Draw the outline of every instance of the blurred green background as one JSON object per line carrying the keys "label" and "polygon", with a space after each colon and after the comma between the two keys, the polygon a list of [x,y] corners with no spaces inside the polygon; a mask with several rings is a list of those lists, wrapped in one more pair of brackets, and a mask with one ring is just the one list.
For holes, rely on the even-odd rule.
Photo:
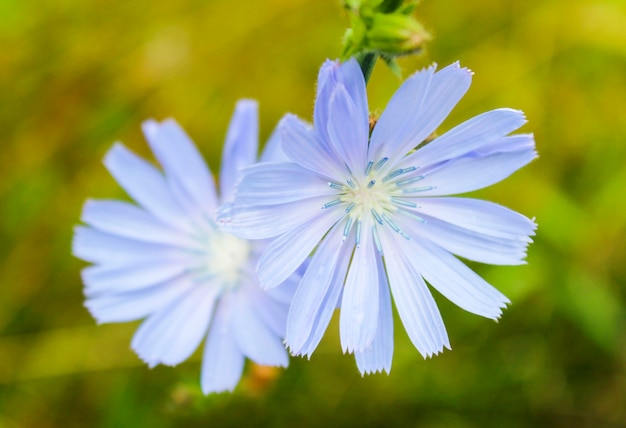
{"label": "blurred green background", "polygon": [[[395,356],[391,375],[360,376],[352,357],[341,355],[336,319],[311,361],[293,359],[287,371],[251,367],[235,393],[204,397],[199,390],[199,355],[178,367],[148,369],[128,348],[137,323],[97,326],[82,305],[81,262],[70,256],[71,233],[86,197],[112,198],[124,195],[100,163],[104,153],[119,138],[135,151],[152,158],[139,130],[142,119],[174,117],[189,131],[215,171],[228,121],[237,98],[248,97],[259,99],[263,140],[286,110],[311,118],[316,72],[324,59],[340,55],[340,39],[348,21],[338,1],[278,0],[237,2],[222,0],[145,1],[0,0],[0,427],[391,426],[428,427],[626,427],[626,15],[623,1],[424,0],[415,13],[435,37],[423,56],[400,62],[406,75],[436,60],[441,66],[457,60],[475,72],[473,86],[445,124],[444,129],[485,110],[503,106],[523,109],[530,121],[522,130],[535,133],[540,158],[511,178],[476,195],[504,204],[538,220],[539,228],[525,267],[471,266],[513,300],[498,324],[464,312],[437,296],[454,350],[429,360],[421,359],[397,321]],[[381,110],[400,82],[379,63],[369,85],[370,109]]]}

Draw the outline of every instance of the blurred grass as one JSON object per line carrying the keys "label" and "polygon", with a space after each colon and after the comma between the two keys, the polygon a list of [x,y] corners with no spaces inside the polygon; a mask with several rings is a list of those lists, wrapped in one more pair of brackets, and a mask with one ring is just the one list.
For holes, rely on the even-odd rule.
{"label": "blurred grass", "polygon": [[[199,391],[199,356],[177,368],[146,368],[128,349],[135,324],[96,326],[84,308],[79,273],[82,264],[70,256],[71,231],[86,197],[124,197],[101,165],[102,154],[118,139],[150,158],[138,125],[146,118],[175,116],[195,140],[216,171],[224,133],[235,101],[243,96],[260,100],[263,139],[286,110],[311,118],[316,71],[324,58],[339,56],[339,41],[347,22],[337,2],[189,0],[175,2],[51,1],[26,2],[1,0],[0,9],[0,185],[0,427],[324,426],[509,427],[626,427],[626,197],[626,6],[623,1],[423,0],[416,13],[435,36],[425,56],[401,62],[407,74],[435,60],[442,65],[457,60],[475,71],[473,86],[443,127],[447,128],[482,111],[503,106],[523,109],[529,120],[523,131],[535,133],[541,158],[506,181],[476,194],[538,218],[539,230],[525,267],[472,266],[514,301],[498,325],[469,314],[438,298],[454,350],[424,362],[396,322],[396,349],[392,374],[360,378],[352,358],[340,354],[336,321],[311,361],[294,358],[288,371],[268,372],[252,366],[235,394],[204,397]],[[370,109],[381,110],[399,82],[379,64],[369,85]]]}

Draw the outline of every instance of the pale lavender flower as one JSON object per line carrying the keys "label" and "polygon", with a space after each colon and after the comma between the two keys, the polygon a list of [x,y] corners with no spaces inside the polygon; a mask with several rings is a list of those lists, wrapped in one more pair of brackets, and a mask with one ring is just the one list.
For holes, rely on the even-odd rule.
{"label": "pale lavender flower", "polygon": [[[227,134],[219,180],[221,197],[217,196],[213,177],[193,143],[174,120],[144,122],[143,130],[153,152],[164,169],[163,173],[118,143],[107,153],[104,163],[114,177],[138,205],[115,200],[89,200],[84,207],[81,220],[89,226],[76,226],[73,244],[74,256],[95,264],[82,270],[87,308],[99,323],[122,322],[146,318],[132,339],[132,349],[152,367],[158,364],[175,365],[187,359],[206,337],[200,382],[205,393],[232,390],[240,379],[246,357],[262,365],[287,366],[288,356],[283,344],[288,306],[297,282],[287,278],[284,284],[266,294],[259,286],[254,272],[258,257],[264,245],[263,241],[249,242],[220,230],[214,216],[219,204],[230,199],[242,168],[256,163],[258,144],[257,103],[244,99],[238,103]],[[263,155],[280,159],[275,138]]]}
{"label": "pale lavender flower", "polygon": [[500,108],[474,117],[426,144],[427,140],[469,88],[472,73],[455,63],[436,72],[434,66],[412,75],[396,92],[370,134],[365,82],[356,60],[342,64],[328,61],[320,69],[313,127],[288,114],[280,124],[282,147],[290,161],[249,167],[236,191],[234,203],[221,210],[220,219],[236,234],[251,239],[276,237],[259,259],[260,283],[269,290],[287,278],[313,252],[312,257],[291,304],[285,341],[294,355],[311,355],[320,341],[335,308],[340,304],[340,339],[344,352],[354,352],[360,372],[390,371],[393,351],[393,325],[391,295],[408,335],[420,353],[426,357],[450,347],[446,330],[427,283],[462,309],[496,320],[509,300],[452,255],[490,264],[521,264],[536,226],[533,221],[504,207],[480,200],[447,196],[480,189],[500,181],[536,157],[532,134],[508,135],[526,123],[521,111]]}

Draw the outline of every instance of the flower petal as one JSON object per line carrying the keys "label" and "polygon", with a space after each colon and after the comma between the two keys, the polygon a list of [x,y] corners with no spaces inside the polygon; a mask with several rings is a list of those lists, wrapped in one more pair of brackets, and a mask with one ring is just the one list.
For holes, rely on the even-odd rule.
{"label": "flower petal", "polygon": [[504,265],[515,265],[524,264],[524,259],[528,242],[523,240],[495,237],[469,230],[457,226],[426,215],[420,212],[419,217],[423,219],[423,223],[401,215],[395,216],[396,223],[409,235],[420,240],[427,239],[450,252],[470,260],[486,263]]}
{"label": "flower petal", "polygon": [[502,310],[509,301],[505,296],[479,276],[450,253],[436,245],[427,241],[419,242],[412,240],[410,244],[403,245],[405,251],[410,250],[412,255],[410,261],[418,272],[436,289],[444,296],[458,306],[472,313],[496,320],[502,315]]}
{"label": "flower petal", "polygon": [[322,137],[321,139],[321,143],[327,151],[327,153],[331,153],[328,146],[324,146],[328,143],[326,124],[328,123],[329,114],[328,109],[328,101],[332,92],[332,87],[336,82],[336,71],[340,65],[338,61],[326,60],[318,72],[316,96],[314,107],[314,123],[320,127],[319,131]]}
{"label": "flower petal", "polygon": [[526,122],[523,112],[514,109],[502,108],[483,113],[470,119],[441,135],[425,146],[417,150],[413,157],[417,166],[425,166],[437,163],[445,160],[454,159],[465,154],[499,140],[520,127]]}
{"label": "flower petal", "polygon": [[420,212],[471,231],[490,236],[531,242],[530,236],[534,235],[536,224],[532,221],[519,213],[497,204],[486,201],[468,198],[449,197],[451,198],[426,198],[420,199]]}
{"label": "flower petal", "polygon": [[140,241],[149,242],[199,250],[203,249],[202,244],[195,240],[157,219],[152,215],[139,207],[126,202],[114,200],[88,200],[83,207],[81,219],[84,223],[104,232]]}
{"label": "flower petal", "polygon": [[485,188],[502,180],[530,162],[537,157],[535,150],[529,149],[505,153],[496,153],[481,157],[468,156],[449,161],[444,166],[429,174],[420,182],[420,186],[424,188],[431,187],[431,189],[420,192],[418,196],[433,196],[459,194]]}
{"label": "flower petal", "polygon": [[230,324],[230,311],[224,307],[223,302],[217,304],[215,316],[211,325],[205,345],[202,365],[201,380],[202,389],[205,394],[216,392],[231,391],[235,388],[241,377],[243,371],[245,359],[243,354],[237,346]]}
{"label": "flower petal", "polygon": [[331,111],[329,109],[329,103],[331,96],[337,85],[343,85],[356,106],[357,119],[359,123],[368,123],[368,119],[369,115],[365,83],[363,75],[358,62],[353,58],[341,64],[333,61],[326,61],[320,70],[318,77],[318,86],[314,114],[314,121],[316,129],[319,135],[322,146],[326,149],[328,153],[333,153],[329,145],[328,124],[333,120]]}
{"label": "flower petal", "polygon": [[[340,334],[341,344],[344,352],[362,351],[370,346],[375,337],[379,314],[379,276],[377,268],[377,259],[378,255],[371,233],[362,233],[360,245],[356,246],[344,285],[340,316]],[[369,231],[373,226],[369,222],[363,222],[363,231]]]}
{"label": "flower petal", "polygon": [[[342,246],[350,246],[344,242],[342,233],[336,225],[322,241],[312,258],[306,271],[295,293],[289,312],[285,341],[293,355],[299,355],[302,349],[309,339],[320,315],[321,310],[326,307],[324,304],[327,297],[333,294],[329,290],[335,274]],[[331,317],[327,316],[324,331]],[[333,310],[336,303],[332,303]]]}
{"label": "flower petal", "polygon": [[286,114],[278,125],[281,139],[282,148],[289,160],[302,167],[321,175],[331,179],[341,173],[345,168],[332,152],[326,144],[322,142],[317,133],[312,127],[295,116],[291,114]]}
{"label": "flower petal", "polygon": [[85,296],[92,297],[102,294],[117,293],[133,291],[141,289],[168,281],[184,273],[188,268],[185,264],[176,262],[172,263],[165,263],[162,261],[156,261],[148,260],[143,262],[125,266],[106,265],[94,265],[84,268],[81,272],[81,276],[85,285]]}
{"label": "flower petal", "polygon": [[383,157],[400,158],[424,141],[443,121],[469,88],[471,81],[471,72],[455,63],[442,69],[435,73],[435,65],[416,73],[407,79],[394,95],[372,131],[369,153],[369,160],[375,161]]}
{"label": "flower petal", "polygon": [[258,102],[251,100],[240,100],[237,104],[229,126],[223,151],[220,176],[221,200],[226,201],[231,200],[235,186],[241,177],[241,170],[246,167],[253,165],[256,161],[258,149],[258,135],[259,131],[258,118]]}
{"label": "flower petal", "polygon": [[264,288],[272,288],[283,282],[297,269],[316,246],[337,220],[336,216],[332,213],[323,212],[300,226],[278,237],[269,244],[259,260],[258,265],[258,280]]}
{"label": "flower petal", "polygon": [[[362,106],[357,106],[346,89],[342,84],[338,84],[334,89],[331,95],[329,103],[329,121],[326,125],[330,144],[339,157],[348,167],[352,171],[357,171],[364,170],[366,165],[366,159],[369,131],[368,116],[362,114]],[[322,124],[315,124],[318,126],[325,126]],[[362,73],[359,69],[357,73]]]}
{"label": "flower petal", "polygon": [[246,289],[241,290],[228,296],[228,301],[224,304],[233,305],[231,309],[235,315],[231,320],[232,329],[237,345],[244,355],[259,364],[266,365],[287,367],[288,363],[288,356],[280,337],[276,336],[266,324],[260,319],[254,308]]}
{"label": "flower petal", "polygon": [[260,239],[271,238],[292,230],[311,221],[322,214],[331,212],[322,209],[324,203],[328,201],[328,197],[318,197],[289,203],[264,206],[246,205],[238,203],[234,205],[224,204],[219,211],[219,220],[225,231],[237,236],[247,239]]}
{"label": "flower petal", "polygon": [[237,187],[237,203],[243,205],[273,205],[287,203],[320,196],[330,196],[338,191],[328,186],[328,181],[318,174],[312,172],[293,163],[261,163],[246,169],[245,179]]}
{"label": "flower petal", "polygon": [[531,132],[526,134],[518,134],[507,136],[473,150],[471,154],[478,156],[485,156],[497,153],[514,152],[525,150],[535,150],[535,145],[534,136]]}
{"label": "flower petal", "polygon": [[273,300],[285,305],[289,306],[290,305],[296,290],[299,282],[303,275],[299,272],[302,267],[299,267],[289,278],[280,285],[276,287],[268,289],[262,289],[262,293],[268,296]]}
{"label": "flower petal", "polygon": [[450,349],[449,341],[445,327],[439,311],[431,294],[418,271],[414,268],[412,262],[417,256],[414,251],[407,251],[408,247],[406,240],[398,234],[390,233],[381,233],[379,234],[385,257],[385,263],[390,286],[394,301],[403,324],[413,344],[425,358],[442,352],[444,347]]}
{"label": "flower petal", "polygon": [[150,316],[139,328],[132,339],[131,347],[139,356],[143,360],[151,367],[161,363],[167,365],[176,365],[187,359],[195,350],[206,335],[220,287],[194,287],[179,299],[168,306]]}
{"label": "flower petal", "polygon": [[354,355],[359,371],[363,374],[375,373],[384,371],[390,373],[392,363],[394,343],[393,330],[393,317],[389,287],[387,280],[383,263],[381,258],[377,258],[379,280],[378,278],[379,300],[380,304],[379,309],[378,323],[375,337],[371,345],[362,351],[355,351]]}
{"label": "flower petal", "polygon": [[116,143],[108,152],[104,160],[105,165],[116,180],[133,199],[156,217],[179,230],[187,232],[193,232],[194,228],[186,212],[180,208],[179,204],[168,189],[168,185],[163,175],[154,167],[119,143]]}
{"label": "flower petal", "polygon": [[[288,311],[289,305],[273,298],[266,292],[259,287],[257,283],[248,285],[246,292],[250,295],[250,300],[255,312],[265,325],[267,325],[275,336],[281,338],[285,337]],[[274,290],[284,287],[281,285],[270,290]],[[293,291],[296,287],[291,287]]]}
{"label": "flower petal", "polygon": [[[308,336],[300,349],[292,348],[291,349],[293,355],[306,355],[310,358],[312,354],[319,344],[328,326],[334,312],[338,308],[348,267],[352,256],[353,247],[349,245],[343,245],[339,251],[338,260],[335,267],[332,278],[324,296],[319,306],[314,320]],[[290,316],[293,311],[295,314],[296,309],[290,309]]]}
{"label": "flower petal", "polygon": [[140,319],[160,310],[190,291],[196,285],[186,277],[180,277],[173,280],[139,290],[126,291],[117,293],[103,293],[86,299],[85,305],[92,315],[99,323],[124,322]]}
{"label": "flower petal", "polygon": [[259,161],[262,162],[289,162],[289,159],[285,153],[282,147],[282,141],[278,125],[272,132],[266,143],[262,152]]}
{"label": "flower petal", "polygon": [[186,133],[174,119],[168,119],[160,123],[150,120],[143,123],[142,127],[147,140],[158,161],[164,168],[168,181],[182,190],[188,200],[192,201],[193,205],[203,213],[210,216],[217,207],[217,200],[214,181],[210,171],[203,158],[196,146]]}
{"label": "flower petal", "polygon": [[188,263],[190,259],[189,252],[180,248],[161,244],[150,243],[124,238],[87,227],[76,226],[72,245],[73,255],[87,262],[112,264],[118,266],[128,266],[138,263],[150,261],[158,261],[163,263],[174,262]]}

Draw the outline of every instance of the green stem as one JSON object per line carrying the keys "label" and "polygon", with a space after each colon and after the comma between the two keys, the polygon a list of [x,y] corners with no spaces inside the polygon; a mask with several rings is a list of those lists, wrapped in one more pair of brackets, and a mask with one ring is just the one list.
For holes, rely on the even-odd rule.
{"label": "green stem", "polygon": [[359,55],[357,58],[365,80],[366,85],[369,80],[373,70],[375,64],[379,56],[378,54],[372,53],[368,53],[363,55]]}

